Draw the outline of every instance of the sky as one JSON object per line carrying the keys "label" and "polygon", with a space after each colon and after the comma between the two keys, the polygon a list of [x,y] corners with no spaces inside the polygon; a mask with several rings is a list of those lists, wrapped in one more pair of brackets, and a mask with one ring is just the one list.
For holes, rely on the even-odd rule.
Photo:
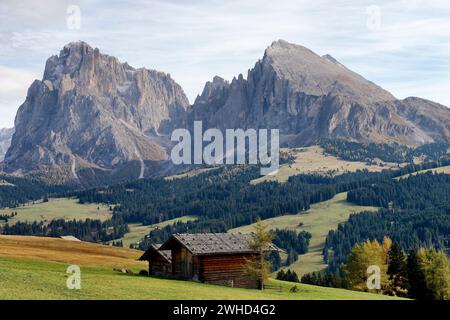
{"label": "sky", "polygon": [[332,0],[279,0],[275,1],[257,0],[140,0],[136,1],[102,0],[0,0],[0,128],[13,126],[16,111],[26,98],[27,89],[35,79],[41,79],[47,58],[58,53],[69,42],[81,40],[135,67],[144,67],[169,73],[183,88],[191,103],[202,90],[205,83],[217,75],[229,80],[241,73],[245,76],[273,41],[280,39],[305,46],[321,55],[329,54],[348,67],[391,92],[398,98],[417,96],[450,106],[450,0]]}

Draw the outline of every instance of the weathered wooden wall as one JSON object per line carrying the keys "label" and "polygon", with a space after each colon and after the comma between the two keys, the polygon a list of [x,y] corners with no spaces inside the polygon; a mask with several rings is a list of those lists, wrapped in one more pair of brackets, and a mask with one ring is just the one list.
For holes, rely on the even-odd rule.
{"label": "weathered wooden wall", "polygon": [[246,274],[245,270],[245,266],[248,260],[252,257],[248,255],[216,255],[212,256],[204,256],[200,257],[200,279],[202,282],[216,284],[227,285],[231,285],[231,280],[234,287],[245,288],[258,288],[258,281],[257,279]]}
{"label": "weathered wooden wall", "polygon": [[182,247],[177,248],[172,250],[172,261],[173,275],[183,278],[198,280],[199,274],[199,256],[193,256],[186,248]]}
{"label": "weathered wooden wall", "polygon": [[165,260],[165,259],[161,257],[156,256],[150,261],[149,262],[149,274],[151,275],[162,276],[166,276],[171,274],[172,272],[172,265]]}

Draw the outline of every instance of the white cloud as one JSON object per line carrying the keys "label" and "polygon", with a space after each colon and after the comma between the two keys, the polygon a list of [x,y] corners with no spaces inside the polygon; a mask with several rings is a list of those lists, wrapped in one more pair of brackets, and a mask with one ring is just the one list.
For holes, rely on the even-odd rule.
{"label": "white cloud", "polygon": [[0,66],[0,128],[13,127],[15,114],[19,106],[23,103],[26,96],[27,89],[37,77],[36,75],[28,71],[24,70],[7,68],[7,67]]}

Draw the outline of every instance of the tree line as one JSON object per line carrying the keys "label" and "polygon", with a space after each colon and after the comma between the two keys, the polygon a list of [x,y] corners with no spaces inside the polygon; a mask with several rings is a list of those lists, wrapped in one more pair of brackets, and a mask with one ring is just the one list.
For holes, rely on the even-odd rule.
{"label": "tree line", "polygon": [[59,185],[51,185],[37,179],[16,177],[7,175],[0,174],[0,180],[3,184],[0,184],[0,208],[16,208],[25,203],[41,199],[47,196],[61,194],[70,191],[70,187]]}
{"label": "tree line", "polygon": [[404,162],[412,163],[415,157],[423,157],[426,162],[439,161],[449,157],[448,150],[450,147],[450,143],[432,143],[423,145],[416,148],[410,148],[404,145],[395,144],[360,143],[337,139],[323,139],[319,141],[319,143],[326,153],[333,155],[345,160],[352,161],[372,162],[375,159],[379,159],[386,162],[405,163]]}
{"label": "tree line", "polygon": [[7,224],[1,228],[1,234],[8,235],[21,235],[44,236],[48,237],[73,236],[83,241],[96,242],[106,242],[123,237],[129,230],[127,224],[118,219],[114,219],[105,221],[87,219],[83,221],[81,220],[74,220],[66,221],[62,219],[56,219],[47,224],[43,222],[18,222],[12,225]]}
{"label": "tree line", "polygon": [[[343,267],[345,281],[351,290],[374,292],[394,296],[406,297],[423,300],[450,300],[450,261],[444,252],[431,248],[410,249],[406,254],[398,244],[386,237],[381,243],[376,240],[357,244],[352,248],[346,263]],[[369,270],[371,266],[378,267],[378,284],[376,279],[372,283]]]}
{"label": "tree line", "polygon": [[294,230],[282,229],[277,229],[272,231],[273,237],[273,243],[278,247],[282,249],[287,253],[287,259],[283,262],[278,251],[271,252],[268,256],[268,260],[271,264],[271,272],[274,272],[284,266],[288,266],[292,264],[297,261],[300,255],[307,253],[311,236],[310,232],[304,231],[298,233]]}
{"label": "tree line", "polygon": [[397,209],[413,209],[422,210],[433,207],[450,204],[450,175],[434,173],[430,171],[423,174],[412,175],[406,178],[394,179],[383,181],[364,187],[349,191],[347,197],[348,201],[361,205]]}
{"label": "tree line", "polygon": [[301,278],[301,283],[323,286],[349,289],[354,290],[422,300],[450,300],[450,261],[445,252],[432,247],[428,248],[424,247],[416,248],[404,251],[400,245],[385,236],[382,241],[375,240],[358,243],[352,247],[347,258],[341,267],[341,273],[337,272],[333,273],[323,271],[306,274]]}
{"label": "tree line", "polygon": [[325,244],[323,253],[330,272],[338,271],[342,262],[346,259],[353,245],[368,239],[381,241],[384,236],[388,236],[405,250],[422,246],[444,249],[450,247],[450,240],[448,236],[450,232],[450,193],[450,175],[442,174],[426,173],[407,177],[398,180],[390,179],[352,190],[348,192],[347,200],[361,205],[369,205],[383,207],[378,213],[367,212],[351,215],[347,222],[339,225],[337,229],[329,232]]}
{"label": "tree line", "polygon": [[340,270],[341,265],[347,258],[351,249],[355,244],[363,242],[367,240],[375,240],[382,241],[383,237],[387,236],[400,245],[405,250],[409,250],[416,247],[433,247],[439,250],[447,250],[450,246],[450,240],[448,236],[450,233],[450,206],[443,208],[435,208],[424,210],[410,210],[394,211],[385,209],[381,210],[377,213],[371,212],[365,212],[351,215],[348,221],[339,225],[336,230],[331,230],[326,239],[323,251],[325,263],[328,263],[328,271],[333,273]]}

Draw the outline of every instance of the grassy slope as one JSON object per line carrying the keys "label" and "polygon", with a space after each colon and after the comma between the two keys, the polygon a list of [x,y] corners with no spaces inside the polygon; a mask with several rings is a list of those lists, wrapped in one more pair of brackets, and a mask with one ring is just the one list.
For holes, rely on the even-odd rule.
{"label": "grassy slope", "polygon": [[[49,222],[53,219],[61,219],[70,220],[75,219],[80,220],[84,220],[88,218],[93,219],[98,219],[103,221],[108,219],[113,215],[109,210],[109,206],[100,204],[79,204],[76,199],[59,198],[57,199],[50,199],[50,201],[46,203],[27,204],[23,207],[8,209],[4,209],[0,210],[0,214],[11,214],[11,212],[18,212],[17,216],[9,219],[9,223],[13,224],[18,221],[26,221],[30,222],[37,221],[45,221]],[[97,208],[101,208],[98,211]]]}
{"label": "grassy slope", "polygon": [[[360,206],[352,204],[346,201],[346,193],[342,193],[337,195],[331,200],[312,205],[310,210],[296,215],[287,215],[264,220],[270,229],[292,229],[298,232],[305,230],[312,234],[309,250],[307,254],[300,256],[299,260],[289,267],[297,272],[300,276],[306,273],[320,270],[326,267],[323,261],[322,249],[329,230],[336,229],[339,223],[347,221],[350,214],[360,212],[366,210],[374,211],[378,208]],[[230,230],[230,232],[251,232],[253,226],[251,225]],[[303,223],[301,227],[298,224]]]}
{"label": "grassy slope", "polygon": [[165,180],[181,179],[182,178],[192,177],[200,174],[203,173],[219,168],[219,166],[215,167],[207,168],[197,168],[178,174],[170,176],[165,177]]}
{"label": "grassy slope", "polygon": [[14,186],[14,184],[12,184],[2,179],[0,179],[0,187],[3,186]]}
{"label": "grassy slope", "polygon": [[[299,292],[290,294],[289,290],[294,284],[272,280],[272,284],[281,285],[283,292],[234,289],[185,281],[167,280],[143,276],[122,274],[113,271],[112,267],[126,267],[136,271],[145,268],[147,264],[134,260],[142,253],[138,251],[93,244],[67,241],[58,239],[12,236],[0,236],[0,299],[183,299],[218,299],[222,300],[245,299],[366,299],[391,299],[386,296],[298,284]],[[78,264],[81,268],[81,290],[75,291],[66,289],[67,276],[66,271],[69,264]]]}
{"label": "grassy slope", "polygon": [[[282,165],[275,175],[267,176],[253,180],[252,183],[259,183],[265,181],[271,181],[286,182],[290,176],[301,174],[317,173],[328,174],[342,174],[346,172],[354,172],[358,170],[366,169],[371,172],[379,172],[385,169],[393,168],[397,168],[398,164],[383,162],[383,166],[377,165],[369,165],[364,162],[343,160],[331,155],[325,155],[323,148],[316,146],[311,146],[311,147],[296,149],[289,149],[289,151],[295,158],[294,163],[287,165]],[[282,149],[287,152],[288,149]]]}
{"label": "grassy slope", "polygon": [[394,179],[401,179],[406,178],[410,176],[413,176],[418,174],[422,174],[428,172],[439,173],[450,174],[450,166],[443,166],[445,167],[440,167],[433,169],[428,169],[422,170],[409,174],[404,175],[396,178]]}
{"label": "grassy slope", "polygon": [[122,240],[123,246],[128,248],[130,244],[138,243],[144,239],[145,235],[149,234],[149,232],[157,228],[162,228],[169,225],[173,224],[177,222],[184,222],[193,221],[197,219],[196,217],[186,216],[182,217],[164,221],[160,223],[146,226],[139,223],[129,224],[129,233],[125,234],[124,238],[117,239],[114,241]]}

